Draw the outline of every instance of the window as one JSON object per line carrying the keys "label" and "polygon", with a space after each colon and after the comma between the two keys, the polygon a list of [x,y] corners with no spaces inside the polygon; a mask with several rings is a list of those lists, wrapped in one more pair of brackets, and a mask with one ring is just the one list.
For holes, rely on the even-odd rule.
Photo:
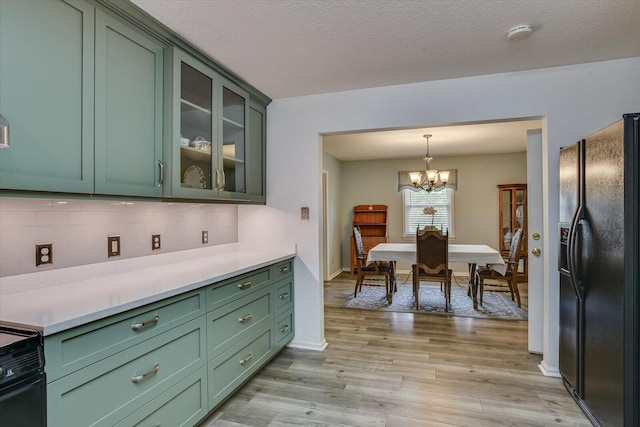
{"label": "window", "polygon": [[417,192],[406,189],[402,191],[403,196],[404,224],[404,228],[403,237],[414,237],[418,227],[422,228],[428,225],[432,225],[432,216],[424,213],[424,208],[430,206],[435,208],[436,212],[433,218],[433,225],[441,229],[448,230],[449,236],[453,237],[453,190],[448,187],[443,190],[430,192],[422,191]]}

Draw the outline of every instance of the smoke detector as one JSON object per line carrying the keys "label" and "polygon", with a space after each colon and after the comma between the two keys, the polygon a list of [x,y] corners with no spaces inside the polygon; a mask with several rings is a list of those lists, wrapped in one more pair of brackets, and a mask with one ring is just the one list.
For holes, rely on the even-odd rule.
{"label": "smoke detector", "polygon": [[510,29],[507,35],[508,40],[522,40],[528,38],[532,34],[533,30],[532,26],[528,24],[520,24]]}

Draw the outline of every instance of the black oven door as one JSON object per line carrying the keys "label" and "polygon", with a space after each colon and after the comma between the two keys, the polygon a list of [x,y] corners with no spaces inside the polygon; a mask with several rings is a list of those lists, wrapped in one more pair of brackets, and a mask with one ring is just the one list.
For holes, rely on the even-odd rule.
{"label": "black oven door", "polygon": [[4,427],[46,427],[46,381],[44,372],[36,375],[20,380],[15,383],[0,388],[0,424]]}

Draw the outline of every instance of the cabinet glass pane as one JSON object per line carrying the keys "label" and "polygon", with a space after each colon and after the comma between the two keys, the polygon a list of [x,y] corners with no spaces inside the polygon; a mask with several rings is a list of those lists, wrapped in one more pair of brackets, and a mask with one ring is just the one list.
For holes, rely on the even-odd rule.
{"label": "cabinet glass pane", "polygon": [[246,193],[245,160],[245,98],[225,87],[223,87],[223,145],[222,149],[223,165],[225,180],[224,190],[239,193]]}
{"label": "cabinet glass pane", "polygon": [[212,93],[213,83],[212,79],[184,63],[181,63],[181,94],[180,105],[181,187],[212,189],[212,137],[213,133],[212,106]]}
{"label": "cabinet glass pane", "polygon": [[503,250],[509,250],[510,248],[512,235],[513,231],[511,227],[512,227],[512,200],[511,198],[512,194],[511,190],[502,190],[502,222],[501,226],[502,228]]}
{"label": "cabinet glass pane", "polygon": [[525,213],[526,207],[525,203],[526,201],[526,197],[525,190],[521,189],[517,190],[515,196],[516,200],[515,225],[516,228],[525,228]]}

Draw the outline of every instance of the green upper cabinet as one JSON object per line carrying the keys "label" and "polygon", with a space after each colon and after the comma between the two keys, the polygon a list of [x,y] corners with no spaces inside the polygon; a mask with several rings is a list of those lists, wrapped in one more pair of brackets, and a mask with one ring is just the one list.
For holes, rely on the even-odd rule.
{"label": "green upper cabinet", "polygon": [[0,150],[0,189],[161,197],[162,141],[163,50],[161,45],[82,1],[74,0],[0,0],[0,112],[10,123],[11,147]]}
{"label": "green upper cabinet", "polygon": [[209,67],[177,49],[173,49],[173,81],[171,92],[173,100],[171,137],[166,151],[171,157],[171,185],[165,188],[165,195],[179,198],[229,200],[264,203],[264,108],[257,105],[253,108],[247,91],[224,78]]}
{"label": "green upper cabinet", "polygon": [[95,61],[95,92],[96,96],[95,111],[95,193],[102,194],[149,196],[162,196],[163,167],[162,158],[163,46],[144,36],[103,13],[96,10]]}
{"label": "green upper cabinet", "polygon": [[94,9],[82,1],[46,1],[0,0],[0,113],[9,121],[11,146],[0,150],[0,188],[4,189],[88,193],[93,192],[94,154],[93,138],[94,130],[93,112],[94,94]]}

